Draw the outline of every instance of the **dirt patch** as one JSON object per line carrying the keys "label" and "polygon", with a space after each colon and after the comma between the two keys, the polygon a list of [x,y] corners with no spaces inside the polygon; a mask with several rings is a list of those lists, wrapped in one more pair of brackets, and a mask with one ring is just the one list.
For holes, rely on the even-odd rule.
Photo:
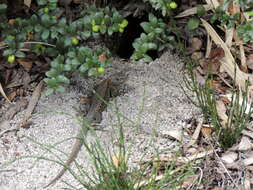
{"label": "dirt patch", "polygon": [[[140,160],[144,154],[148,157],[157,153],[170,154],[174,151],[180,149],[180,143],[167,137],[165,133],[169,130],[180,130],[183,134],[183,129],[191,118],[198,118],[201,112],[193,106],[186,97],[179,85],[183,84],[181,72],[184,64],[176,57],[167,52],[162,57],[147,65],[136,65],[115,59],[113,64],[104,76],[97,78],[83,79],[79,77],[75,77],[72,84],[65,94],[57,94],[47,97],[42,96],[38,104],[32,119],[34,124],[28,129],[22,129],[16,134],[11,132],[4,135],[0,140],[0,166],[14,158],[18,158],[21,156],[45,156],[51,159],[55,159],[51,152],[45,154],[41,144],[32,142],[31,138],[44,145],[49,144],[53,144],[68,138],[74,137],[80,127],[76,119],[79,114],[80,97],[89,95],[92,88],[99,80],[115,73],[122,69],[127,68],[128,80],[121,87],[121,95],[112,100],[103,114],[103,118],[101,125],[105,131],[96,133],[102,138],[105,145],[111,148],[116,144],[119,123],[123,125],[127,148],[130,153],[130,165],[134,166],[135,161]],[[35,163],[35,159],[27,158],[15,162],[2,170],[0,177],[0,189],[5,190],[13,190],[42,189],[60,170],[61,166],[49,161],[40,160]],[[60,189],[67,186],[61,181],[64,180],[78,187],[78,185],[70,174],[67,172],[58,183],[47,189]],[[90,169],[90,162],[86,152],[82,149],[77,160],[85,168]],[[57,146],[58,149],[68,154],[73,144],[73,139],[65,141]],[[21,111],[10,123],[10,128],[14,127],[22,118],[23,114]],[[54,152],[64,160],[67,158],[58,152]],[[116,113],[120,113],[121,117],[117,117]],[[185,140],[189,139],[189,136],[185,135]],[[92,134],[88,138],[93,139]]]}

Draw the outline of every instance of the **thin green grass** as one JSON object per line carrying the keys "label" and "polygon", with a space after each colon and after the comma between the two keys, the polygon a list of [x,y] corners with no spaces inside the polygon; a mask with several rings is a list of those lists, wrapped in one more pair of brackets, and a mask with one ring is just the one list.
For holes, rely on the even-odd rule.
{"label": "thin green grass", "polygon": [[[29,158],[35,158],[35,163],[42,160],[53,162],[63,167],[67,168],[68,172],[76,179],[81,187],[88,190],[166,190],[179,189],[186,178],[195,174],[195,171],[191,164],[187,164],[178,166],[175,160],[164,164],[163,168],[150,164],[141,167],[133,168],[130,165],[129,158],[131,155],[131,149],[134,145],[134,143],[126,148],[126,144],[124,128],[124,121],[121,120],[131,121],[133,129],[138,125],[119,112],[115,101],[115,117],[117,117],[117,126],[115,129],[115,135],[117,139],[117,147],[111,147],[112,149],[107,148],[103,146],[103,141],[97,136],[95,131],[89,126],[90,124],[83,119],[77,118],[76,119],[80,125],[85,125],[85,127],[90,127],[90,134],[96,139],[91,141],[83,137],[85,150],[88,154],[88,158],[91,163],[90,169],[85,168],[75,160],[71,167],[66,166],[63,157],[58,154],[59,152],[68,158],[68,154],[57,148],[58,145],[73,138],[69,138],[54,144],[55,145],[48,145],[42,144],[33,139],[29,138],[29,139],[45,151],[41,156],[23,156],[11,161],[7,164],[10,164],[18,160]],[[67,187],[66,189],[74,190],[81,189],[72,185],[68,182],[64,181]],[[141,107],[140,115],[145,108],[145,100],[143,99]],[[160,157],[161,152],[155,151],[153,155],[157,155],[153,159]],[[45,156],[48,152],[56,158],[52,159]],[[149,144],[152,147],[154,143],[152,138]],[[137,122],[140,122],[141,116],[137,116]],[[140,161],[145,157],[146,153],[144,152]],[[115,164],[115,157],[118,162],[118,164]],[[58,112],[56,113],[64,114],[64,112]],[[154,162],[151,158],[150,163]],[[70,114],[66,114],[72,117]]]}
{"label": "thin green grass", "polygon": [[[196,78],[195,74],[193,73],[194,65],[191,61],[189,61],[187,67],[188,72],[189,76],[184,78],[185,86],[196,96],[196,101],[191,99],[194,104],[202,110],[205,120],[213,126],[217,135],[217,139],[221,147],[226,150],[232,146],[238,141],[242,131],[244,130],[249,123],[252,112],[252,108],[253,104],[249,102],[248,93],[248,84],[246,85],[246,89],[243,91],[234,85],[232,90],[232,94],[231,103],[227,107],[228,121],[223,125],[221,120],[219,117],[216,106],[216,99],[219,97],[215,95],[214,90],[207,81],[204,85],[200,85]],[[206,77],[212,77],[212,75]],[[234,80],[236,77],[234,75]]]}

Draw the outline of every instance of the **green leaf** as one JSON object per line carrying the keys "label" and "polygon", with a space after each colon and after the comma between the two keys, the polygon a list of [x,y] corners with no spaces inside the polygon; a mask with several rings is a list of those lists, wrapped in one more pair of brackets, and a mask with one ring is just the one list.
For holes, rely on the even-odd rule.
{"label": "green leaf", "polygon": [[64,46],[67,46],[65,47],[70,46],[71,46],[72,42],[71,44],[71,38],[70,37],[66,37],[64,40]]}
{"label": "green leaf", "polygon": [[90,70],[89,68],[88,75],[89,76],[96,76],[98,73],[96,68],[91,68]]}
{"label": "green leaf", "polygon": [[44,40],[46,40],[49,36],[50,33],[49,30],[48,31],[47,29],[43,31],[41,35],[41,38]]}
{"label": "green leaf", "polygon": [[113,33],[113,28],[111,27],[109,27],[107,32],[110,37]]}
{"label": "green leaf", "polygon": [[71,62],[72,65],[79,66],[81,64],[79,60],[77,58],[73,58],[75,59],[72,59],[72,64]]}
{"label": "green leaf", "polygon": [[202,5],[197,5],[197,15],[200,17],[204,15],[206,11],[205,10],[204,6]]}
{"label": "green leaf", "polygon": [[65,92],[65,88],[62,86],[60,85],[55,88],[55,89],[57,92],[64,93]]}
{"label": "green leaf", "polygon": [[157,19],[151,12],[148,17],[150,22],[157,23],[158,20]]}
{"label": "green leaf", "polygon": [[54,93],[55,89],[54,91],[54,88],[48,88],[45,93],[45,96],[48,96]]}
{"label": "green leaf", "polygon": [[89,31],[83,31],[85,32],[81,32],[81,37],[84,39],[86,39],[90,38],[91,34],[91,32]]}
{"label": "green leaf", "polygon": [[3,51],[3,56],[7,56],[12,55],[14,54],[15,50],[11,49],[8,49]]}
{"label": "green leaf", "polygon": [[48,0],[37,0],[38,5],[46,5],[47,1]]}
{"label": "green leaf", "polygon": [[152,60],[152,58],[150,56],[146,55],[144,55],[143,61],[146,62],[151,62]]}
{"label": "green leaf", "polygon": [[56,78],[57,81],[62,83],[69,84],[70,82],[70,81],[66,76],[62,75],[58,75]]}
{"label": "green leaf", "polygon": [[79,71],[82,73],[85,73],[89,68],[87,64],[83,64],[79,67]]}
{"label": "green leaf", "polygon": [[157,49],[157,44],[153,43],[148,43],[148,49]]}
{"label": "green leaf", "polygon": [[146,33],[148,33],[152,32],[152,28],[150,27],[150,23],[146,22],[143,22],[140,24],[143,29]]}
{"label": "green leaf", "polygon": [[21,58],[25,58],[26,57],[25,53],[21,52],[22,51],[17,51],[15,54],[15,56]]}
{"label": "green leaf", "polygon": [[163,32],[163,29],[161,28],[155,28],[154,32],[157,34],[159,34]]}
{"label": "green leaf", "polygon": [[58,73],[55,69],[51,68],[50,70],[46,72],[46,76],[50,78],[56,77],[58,74]]}
{"label": "green leaf", "polygon": [[200,23],[200,20],[196,18],[192,18],[188,20],[187,24],[187,28],[190,30],[194,30],[198,28]]}
{"label": "green leaf", "polygon": [[50,87],[54,87],[58,85],[58,80],[57,82],[56,78],[46,78],[45,80],[46,84]]}

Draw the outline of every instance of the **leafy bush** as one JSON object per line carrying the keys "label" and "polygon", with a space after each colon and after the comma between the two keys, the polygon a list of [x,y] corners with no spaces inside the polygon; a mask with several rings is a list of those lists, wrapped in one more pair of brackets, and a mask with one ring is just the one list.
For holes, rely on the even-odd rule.
{"label": "leafy bush", "polygon": [[[217,20],[220,21],[221,25],[223,26],[227,26],[228,28],[235,27],[236,27],[237,31],[237,32],[242,38],[245,43],[253,41],[253,21],[244,21],[244,19],[242,19],[240,13],[237,13],[233,15],[230,15],[226,12],[228,9],[229,4],[233,1],[229,0],[226,0],[228,1],[225,1],[224,5],[219,7],[216,9],[214,14],[211,19],[212,23],[213,22]],[[246,12],[250,15],[253,16],[252,9],[253,11],[253,2],[249,0],[238,0],[232,2],[238,2],[241,9]]]}
{"label": "leafy bush", "polygon": [[166,47],[173,47],[175,41],[174,36],[168,35],[171,33],[170,32],[167,26],[163,21],[164,20],[156,18],[151,12],[149,15],[149,22],[142,22],[141,25],[145,33],[142,33],[141,36],[134,41],[133,46],[135,50],[131,58],[134,60],[140,60],[140,62],[148,62],[152,61],[152,58],[146,53],[150,50],[156,50],[160,51],[164,49]]}
{"label": "leafy bush", "polygon": [[149,2],[155,10],[159,10],[162,11],[162,15],[165,16],[167,16],[171,14],[172,12],[172,10],[177,8],[177,3],[175,1],[169,0],[144,0],[144,2]]}
{"label": "leafy bush", "polygon": [[[59,9],[57,6],[57,0],[37,0],[37,3],[40,7],[37,13],[26,19],[17,18],[11,22],[7,23],[5,13],[7,6],[2,4],[0,8],[1,19],[2,23],[0,27],[6,47],[2,54],[2,55],[6,57],[8,62],[12,63],[15,61],[15,57],[23,58],[27,56],[22,49],[29,48],[29,50],[38,55],[44,55],[52,58],[51,68],[46,74],[47,78],[45,80],[49,87],[47,94],[51,94],[55,91],[63,92],[64,88],[61,84],[69,84],[69,74],[76,71],[87,76],[96,75],[104,71],[104,67],[110,64],[109,58],[110,54],[107,49],[99,49],[93,52],[91,49],[85,46],[85,42],[90,39],[99,37],[101,35],[111,35],[116,32],[123,32],[128,23],[117,11],[116,9],[104,8],[97,8],[94,6],[88,7],[86,13],[80,18],[70,23],[64,18],[58,18],[54,15],[59,15]],[[104,56],[105,58],[101,60],[100,56]]]}

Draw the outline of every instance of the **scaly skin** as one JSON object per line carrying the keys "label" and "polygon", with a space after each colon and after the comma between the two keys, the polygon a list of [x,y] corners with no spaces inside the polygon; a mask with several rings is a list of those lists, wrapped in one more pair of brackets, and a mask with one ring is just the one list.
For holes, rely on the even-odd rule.
{"label": "scaly skin", "polygon": [[[101,114],[105,107],[105,105],[104,101],[108,101],[110,97],[111,93],[111,81],[110,79],[106,79],[100,83],[95,90],[95,92],[92,98],[91,104],[90,108],[86,117],[86,120],[91,123],[94,121],[99,122],[101,121]],[[89,126],[83,126],[79,131],[73,147],[69,157],[65,164],[64,168],[60,171],[58,175],[47,185],[43,188],[46,188],[51,185],[57,182],[63,175],[68,169],[70,165],[76,158],[83,144],[83,139],[87,134],[89,130]]]}

